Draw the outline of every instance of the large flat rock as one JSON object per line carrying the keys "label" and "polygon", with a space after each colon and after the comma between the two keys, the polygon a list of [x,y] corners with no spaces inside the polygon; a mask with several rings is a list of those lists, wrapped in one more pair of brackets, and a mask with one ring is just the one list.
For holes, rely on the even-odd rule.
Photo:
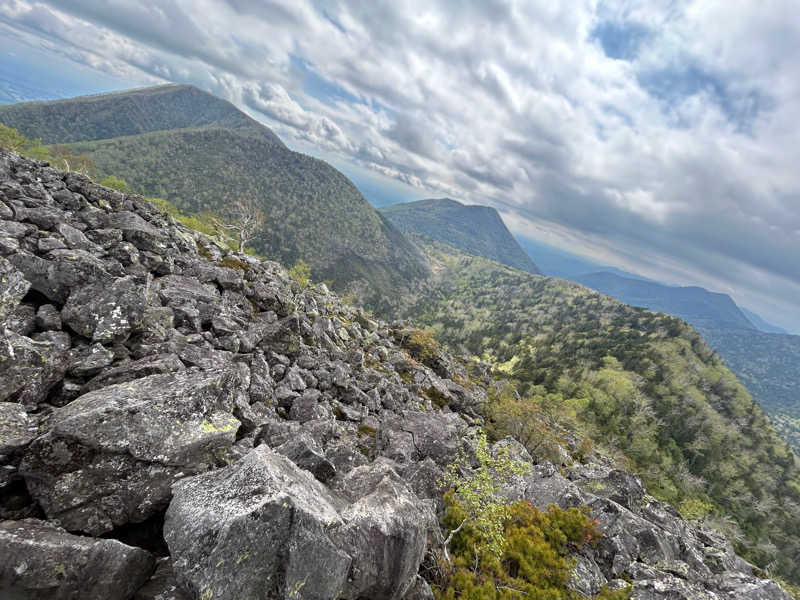
{"label": "large flat rock", "polygon": [[226,452],[234,442],[239,423],[232,415],[234,400],[241,382],[233,371],[218,370],[206,372],[186,372],[151,376],[103,388],[84,395],[54,412],[50,420],[50,431],[30,444],[20,468],[30,492],[41,505],[48,517],[66,528],[98,535],[124,523],[142,521],[164,507],[169,500],[171,484],[181,477],[204,471],[224,460]]}

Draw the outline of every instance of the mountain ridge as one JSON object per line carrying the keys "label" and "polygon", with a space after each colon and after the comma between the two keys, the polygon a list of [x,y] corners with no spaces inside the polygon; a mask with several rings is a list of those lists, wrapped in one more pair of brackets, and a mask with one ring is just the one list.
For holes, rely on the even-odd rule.
{"label": "mountain ridge", "polygon": [[424,236],[450,244],[471,254],[489,257],[524,271],[540,275],[540,270],[533,260],[528,256],[508,229],[496,209],[487,206],[473,205],[466,205],[449,198],[440,199],[426,199],[408,203],[396,204],[380,208],[380,212],[401,230]]}
{"label": "mountain ridge", "polygon": [[53,100],[33,101],[0,106],[0,122],[17,129],[30,138],[40,138],[44,144],[61,144],[119,137],[166,130],[214,125],[232,128],[252,128],[268,135],[273,143],[284,145],[273,132],[242,112],[229,102],[205,92],[194,86],[179,84],[166,84],[113,92]]}
{"label": "mountain ridge", "polygon": [[[563,418],[595,432],[599,440],[617,439],[615,447],[633,462],[651,493],[676,504],[695,505],[696,500],[716,506],[739,523],[749,556],[762,564],[774,560],[780,563],[780,572],[789,578],[800,547],[800,511],[791,508],[800,491],[783,480],[789,468],[800,479],[800,463],[786,442],[779,438],[758,405],[697,331],[678,318],[630,306],[574,282],[529,274],[481,257],[471,256],[442,242],[421,242],[431,261],[438,264],[427,281],[410,297],[397,299],[396,308],[402,316],[416,320],[460,352],[481,357],[517,383],[520,396],[532,396],[531,405],[565,412]],[[782,550],[764,555],[752,507],[764,493],[781,508],[770,516],[769,536]],[[770,457],[777,448],[782,458]],[[791,524],[781,519],[791,513]]]}

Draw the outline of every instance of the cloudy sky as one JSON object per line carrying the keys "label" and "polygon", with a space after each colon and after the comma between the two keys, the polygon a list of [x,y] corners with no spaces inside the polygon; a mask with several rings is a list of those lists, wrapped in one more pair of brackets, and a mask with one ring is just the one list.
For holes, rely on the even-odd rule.
{"label": "cloudy sky", "polygon": [[64,0],[60,1],[0,0],[0,100],[48,98],[169,81],[192,83],[228,99],[273,128],[291,147],[323,156],[347,172],[375,204],[440,195],[496,207],[516,234],[664,281],[699,285],[730,294],[741,304],[794,331],[800,331],[800,62],[800,13],[792,0],[690,0],[453,1],[329,2],[321,0]]}

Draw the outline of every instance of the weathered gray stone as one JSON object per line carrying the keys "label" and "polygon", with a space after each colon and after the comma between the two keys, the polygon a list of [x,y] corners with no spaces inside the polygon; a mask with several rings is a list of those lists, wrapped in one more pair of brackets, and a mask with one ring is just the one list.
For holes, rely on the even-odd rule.
{"label": "weathered gray stone", "polygon": [[113,278],[106,269],[106,265],[100,260],[83,250],[76,249],[72,250],[54,250],[48,254],[46,260],[25,252],[18,252],[8,257],[9,261],[20,271],[31,284],[32,288],[36,290],[52,301],[63,304],[73,290],[88,283],[109,284]]}
{"label": "weathered gray stone", "polygon": [[88,382],[82,389],[82,393],[87,393],[111,385],[137,379],[151,375],[172,373],[184,370],[185,366],[175,354],[164,353],[151,356],[106,370]]}
{"label": "weathered gray stone", "polygon": [[140,588],[136,593],[133,600],[192,600],[191,596],[178,585],[172,566],[171,558],[167,557],[159,560],[157,564],[155,572],[145,585]]}
{"label": "weathered gray stone", "polygon": [[13,332],[22,336],[31,336],[36,328],[36,309],[30,304],[23,303],[18,305],[6,316],[4,324],[7,331]]}
{"label": "weathered gray stone", "polygon": [[52,304],[47,304],[39,307],[36,313],[36,325],[39,330],[46,331],[59,331],[62,327],[62,323],[59,311]]}
{"label": "weathered gray stone", "polygon": [[335,533],[340,547],[352,557],[352,564],[343,593],[344,598],[369,598],[373,600],[394,600],[402,598],[414,583],[426,549],[427,531],[436,525],[436,519],[428,507],[420,502],[387,462],[377,462],[354,469],[344,477],[340,487],[353,502],[340,513],[346,524]]}
{"label": "weathered gray stone", "polygon": [[320,450],[308,434],[304,432],[292,438],[274,449],[276,452],[285,456],[291,460],[299,467],[312,473],[319,481],[326,483],[336,475],[336,471],[335,467],[325,456],[321,454]]}
{"label": "weathered gray stone", "polygon": [[37,247],[40,253],[46,253],[52,250],[62,249],[67,247],[65,243],[59,238],[55,236],[46,236],[39,239],[37,243]]}
{"label": "weathered gray stone", "polygon": [[146,307],[146,298],[144,286],[138,284],[130,277],[114,280],[111,285],[95,284],[79,287],[72,291],[61,313],[62,320],[78,333],[94,341],[125,340],[141,319]]}
{"label": "weathered gray stone", "polygon": [[151,554],[144,550],[128,546],[116,540],[95,539],[73,535],[48,523],[28,519],[21,521],[0,521],[0,582],[0,597],[15,600],[128,600],[149,577],[155,562]]}
{"label": "weathered gray stone", "polygon": [[173,486],[173,499],[167,512],[164,531],[178,580],[189,588],[194,596],[222,600],[287,598],[324,600],[340,598],[352,559],[333,544],[332,535],[342,524],[334,497],[308,473],[299,469],[290,461],[263,445],[256,448],[232,467],[182,480]]}
{"label": "weathered gray stone", "polygon": [[239,381],[233,374],[221,371],[202,373],[181,373],[151,376],[90,392],[54,412],[50,420],[50,431],[30,445],[20,468],[32,495],[39,502],[49,518],[70,529],[98,535],[124,523],[142,521],[164,507],[169,498],[169,486],[177,479],[188,474],[201,472],[216,464],[233,443],[239,423],[231,414]]}
{"label": "weathered gray stone", "polygon": [[409,589],[403,597],[403,600],[434,600],[434,595],[429,584],[420,576],[418,575],[411,587]]}
{"label": "weathered gray stone", "polygon": [[275,401],[274,391],[275,387],[275,383],[271,375],[269,366],[263,355],[259,353],[254,355],[250,365],[251,375],[251,379],[249,393],[251,403],[260,402],[270,405]]}
{"label": "weathered gray stone", "polygon": [[15,403],[0,402],[0,456],[20,452],[38,435],[38,419],[34,416],[28,414],[22,405]]}
{"label": "weathered gray stone", "polygon": [[90,346],[82,346],[71,350],[69,354],[69,365],[66,373],[76,377],[90,377],[97,374],[100,370],[111,365],[114,359],[114,352],[97,343]]}
{"label": "weathered gray stone", "polygon": [[87,249],[91,247],[91,243],[81,231],[70,225],[64,222],[56,224],[55,229],[64,239],[68,247],[75,249]]}
{"label": "weathered gray stone", "polygon": [[457,413],[425,412],[411,412],[406,414],[400,427],[400,431],[410,434],[413,446],[418,455],[419,460],[429,457],[440,466],[444,466],[452,462],[457,456],[461,443],[461,438],[466,430],[467,426]]}
{"label": "weathered gray stone", "polygon": [[0,401],[13,400],[33,409],[39,402],[45,401],[50,390],[65,376],[67,365],[66,357],[52,343],[35,341],[8,331],[5,335],[0,335],[0,382]]}
{"label": "weathered gray stone", "polygon": [[125,240],[133,244],[139,249],[160,254],[167,248],[164,237],[161,233],[150,225],[136,213],[127,211],[109,213],[103,217],[102,223],[105,228],[122,231]]}
{"label": "weathered gray stone", "polygon": [[330,412],[321,406],[319,400],[322,395],[320,391],[315,389],[305,389],[301,397],[293,399],[289,415],[289,418],[296,421],[304,422],[329,416]]}
{"label": "weathered gray stone", "polygon": [[31,286],[30,282],[26,280],[21,272],[16,269],[13,265],[4,258],[0,257],[0,327],[9,314],[16,308]]}
{"label": "weathered gray stone", "polygon": [[163,277],[156,279],[153,285],[154,290],[158,293],[164,303],[174,306],[182,306],[186,304],[195,305],[199,303],[214,304],[220,301],[219,291],[212,285],[201,283],[190,277],[178,275],[168,275]]}

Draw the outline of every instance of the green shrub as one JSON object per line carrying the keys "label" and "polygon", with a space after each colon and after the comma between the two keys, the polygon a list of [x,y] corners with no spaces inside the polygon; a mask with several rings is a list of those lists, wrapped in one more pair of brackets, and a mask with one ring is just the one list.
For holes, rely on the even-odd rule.
{"label": "green shrub", "polygon": [[688,520],[697,520],[701,519],[709,514],[713,511],[713,505],[696,498],[685,499],[679,506],[678,510],[683,517]]}
{"label": "green shrub", "polygon": [[440,345],[434,337],[432,333],[419,329],[413,329],[410,334],[406,335],[400,340],[402,345],[408,350],[415,359],[428,366],[432,366],[440,351]]}
{"label": "green shrub", "polygon": [[[601,535],[587,513],[588,509],[571,508],[565,511],[553,505],[543,512],[526,502],[520,501],[511,505],[503,525],[504,544],[502,553],[498,555],[485,545],[484,538],[476,524],[468,522],[453,540],[453,565],[449,570],[445,567],[443,580],[434,584],[433,589],[436,600],[454,600],[459,597],[473,600],[577,600],[584,597],[567,588],[574,562],[570,557],[571,552],[579,549],[586,543],[593,543]],[[443,519],[445,527],[453,527],[462,522],[468,510],[451,494],[446,497],[446,511]],[[630,590],[613,591],[605,589],[598,597],[604,600],[623,600],[630,597]]]}
{"label": "green shrub", "polygon": [[295,280],[300,286],[303,289],[307,288],[311,281],[311,267],[302,260],[299,260],[288,272],[291,278]]}
{"label": "green shrub", "polygon": [[220,263],[221,266],[241,271],[247,271],[247,264],[240,260],[232,256],[228,256],[221,260]]}
{"label": "green shrub", "polygon": [[30,158],[38,160],[50,160],[51,157],[47,147],[43,146],[40,139],[30,139],[23,135],[16,129],[6,126],[0,123],[0,147],[2,147],[14,150]]}
{"label": "green shrub", "polygon": [[[445,487],[451,487],[450,497],[463,511],[461,525],[469,525],[475,536],[479,547],[497,556],[502,554],[505,542],[503,534],[503,527],[509,513],[509,502],[503,494],[506,485],[516,476],[526,474],[529,470],[529,465],[512,459],[509,455],[507,447],[492,451],[485,434],[481,433],[474,448],[474,457],[477,461],[477,467],[471,467],[472,461],[463,453],[449,468],[442,481]],[[446,553],[448,543],[458,530],[452,527],[451,532],[444,544]]]}
{"label": "green shrub", "polygon": [[124,180],[113,175],[107,175],[99,181],[100,185],[122,192],[126,193],[130,193],[131,189],[129,185]]}

